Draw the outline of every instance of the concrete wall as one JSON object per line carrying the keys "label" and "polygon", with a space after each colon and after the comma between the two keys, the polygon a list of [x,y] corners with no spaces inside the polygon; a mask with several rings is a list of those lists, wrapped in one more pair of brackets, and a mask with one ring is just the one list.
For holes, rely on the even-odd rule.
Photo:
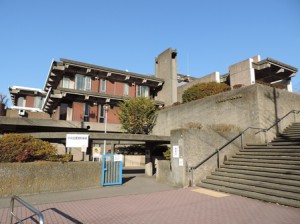
{"label": "concrete wall", "polygon": [[167,106],[171,105],[176,102],[177,102],[177,54],[176,50],[173,50],[169,48],[163,52],[156,58],[155,63],[155,77],[164,79],[165,81],[162,90],[158,92],[158,94],[156,98],[156,100],[165,102],[166,107]]}
{"label": "concrete wall", "polygon": [[[257,84],[208,97],[202,99],[179,105],[170,107],[159,111],[156,124],[153,130],[153,134],[158,135],[170,135],[171,130],[182,128],[189,123],[196,123],[204,125],[217,124],[227,124],[237,126],[242,130],[250,126],[264,128],[270,127],[275,121],[275,108],[273,92],[273,88],[258,84]],[[291,93],[285,90],[276,89],[276,93],[279,97],[277,99],[277,116],[280,118],[293,109],[300,109],[300,94],[295,93]],[[259,133],[253,141],[259,142],[263,141],[263,135]],[[285,128],[292,120],[286,120],[282,124],[282,128]],[[269,140],[274,136],[271,131]]]}
{"label": "concrete wall", "polygon": [[230,66],[229,68],[230,78],[230,83],[231,87],[234,87],[236,85],[246,85],[244,86],[255,84],[255,73],[254,69],[252,65],[253,62],[257,62],[260,61],[260,56],[258,55],[256,56]]}
{"label": "concrete wall", "polygon": [[[212,157],[212,158],[191,173],[188,168],[195,166],[210,155],[216,151],[216,149],[220,147],[239,134],[239,129],[233,127],[213,130],[213,128],[207,126],[200,129],[179,129],[171,131],[171,171],[170,178],[173,185],[181,187],[186,187],[191,185],[195,185],[198,183],[214,170],[217,168],[217,156]],[[229,158],[241,148],[241,142],[238,138],[234,143],[223,149],[220,153],[220,164],[222,164],[225,157]],[[173,149],[175,145],[179,147],[179,157],[175,157]]]}
{"label": "concrete wall", "polygon": [[0,163],[0,197],[4,197],[13,195],[28,194],[43,192],[63,191],[79,189],[90,187],[96,187],[101,185],[101,164],[96,162],[94,163],[89,162],[67,163],[45,162],[35,162],[33,163]]}
{"label": "concrete wall", "polygon": [[[46,113],[42,112],[34,112],[26,111],[26,113],[25,117],[31,118],[34,119],[50,119],[50,115]],[[6,114],[7,117],[21,117],[18,113],[19,111],[17,110],[7,109]]]}
{"label": "concrete wall", "polygon": [[126,167],[138,167],[145,166],[145,155],[124,155],[124,161],[123,165]]}
{"label": "concrete wall", "polygon": [[199,83],[215,82],[220,83],[220,76],[219,72],[214,72],[210,74],[209,74],[197,79],[193,80],[193,81],[186,84],[178,87],[177,90],[177,98],[178,102],[182,102],[182,96],[185,90],[186,90],[192,86]]}

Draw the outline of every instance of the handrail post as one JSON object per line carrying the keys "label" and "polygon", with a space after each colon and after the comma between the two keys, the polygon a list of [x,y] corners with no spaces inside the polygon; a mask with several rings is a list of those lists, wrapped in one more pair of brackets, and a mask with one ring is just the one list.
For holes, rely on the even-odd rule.
{"label": "handrail post", "polygon": [[13,217],[14,203],[14,197],[11,198],[10,207],[10,211],[11,217],[10,224],[14,223],[13,222]]}
{"label": "handrail post", "polygon": [[219,149],[217,149],[217,167],[220,168],[220,160]]}
{"label": "handrail post", "polygon": [[265,129],[264,131],[265,139],[265,143],[268,143],[268,138],[267,131],[269,131]]}
{"label": "handrail post", "polygon": [[244,145],[243,138],[244,132],[242,132],[241,135],[241,149],[244,150]]}

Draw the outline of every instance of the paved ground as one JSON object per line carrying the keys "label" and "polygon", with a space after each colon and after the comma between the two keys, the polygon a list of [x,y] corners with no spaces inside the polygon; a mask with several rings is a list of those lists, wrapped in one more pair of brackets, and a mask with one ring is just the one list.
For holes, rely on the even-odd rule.
{"label": "paved ground", "polygon": [[[107,187],[102,187],[78,191],[41,194],[21,197],[41,211],[45,218],[45,223],[67,223],[74,224],[87,223],[95,224],[102,223],[119,224],[152,223],[174,224],[178,223],[227,224],[300,224],[300,209],[286,207],[245,198],[237,196],[221,194],[217,192],[209,191],[199,188],[178,189],[173,187],[157,183],[154,178],[148,177],[141,174],[125,174],[127,182],[121,186]],[[0,201],[0,223],[9,223],[9,198],[2,198]],[[16,212],[24,221],[24,223],[36,223],[36,216],[33,217],[29,211],[21,207],[17,207]]]}

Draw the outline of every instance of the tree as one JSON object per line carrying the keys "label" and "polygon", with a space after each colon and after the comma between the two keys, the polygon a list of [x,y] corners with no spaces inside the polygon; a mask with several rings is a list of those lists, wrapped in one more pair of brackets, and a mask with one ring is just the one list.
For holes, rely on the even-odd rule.
{"label": "tree", "polygon": [[6,106],[8,102],[9,99],[8,98],[5,94],[0,93],[0,104],[2,104]]}
{"label": "tree", "polygon": [[185,91],[182,96],[183,103],[189,102],[195,100],[203,98],[207,96],[215,95],[216,94],[230,90],[230,86],[224,83],[208,82],[210,83],[199,83],[194,85]]}
{"label": "tree", "polygon": [[154,101],[148,98],[142,97],[136,97],[138,98],[133,98],[126,100],[123,102],[119,104],[120,110],[120,112],[118,113],[121,124],[123,129],[132,134],[147,134],[151,131],[156,115],[156,106]]}

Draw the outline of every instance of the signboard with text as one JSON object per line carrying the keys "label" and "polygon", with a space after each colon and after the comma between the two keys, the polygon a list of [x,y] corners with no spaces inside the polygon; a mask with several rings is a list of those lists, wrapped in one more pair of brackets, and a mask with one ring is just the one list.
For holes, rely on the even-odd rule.
{"label": "signboard with text", "polygon": [[83,148],[83,147],[87,148],[88,147],[89,139],[89,135],[85,134],[67,134],[66,137],[66,147],[74,147]]}

